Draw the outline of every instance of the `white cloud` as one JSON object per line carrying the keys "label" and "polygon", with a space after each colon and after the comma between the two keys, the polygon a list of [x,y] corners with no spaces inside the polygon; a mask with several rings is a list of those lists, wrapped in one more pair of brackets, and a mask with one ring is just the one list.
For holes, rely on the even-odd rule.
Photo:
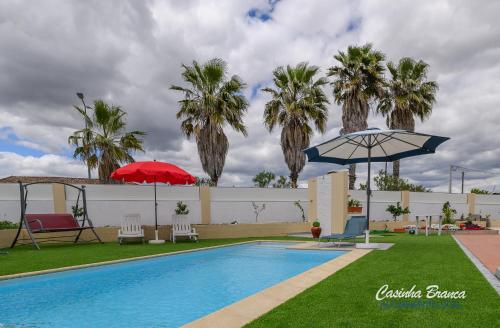
{"label": "white cloud", "polygon": [[[0,128],[8,128],[20,139],[18,143],[52,154],[40,158],[4,156],[4,161],[13,160],[3,168],[3,175],[20,174],[29,171],[29,165],[50,160],[59,164],[47,166],[46,174],[61,174],[60,166],[69,165],[65,173],[86,174],[74,161],[61,155],[67,149],[67,135],[81,124],[71,105],[79,103],[74,92],[83,91],[88,99],[103,98],[121,105],[128,113],[129,127],[147,131],[147,153],[137,155],[141,160],[154,158],[179,164],[195,174],[202,175],[196,145],[181,135],[175,113],[180,95],[167,89],[172,84],[182,84],[180,64],[217,56],[227,60],[231,74],[239,74],[249,85],[246,94],[251,95],[252,87],[270,82],[275,66],[307,61],[321,67],[323,74],[334,62],[333,55],[349,45],[371,42],[391,60],[396,61],[404,55],[427,61],[431,65],[429,77],[439,82],[440,89],[432,117],[423,124],[417,123],[417,130],[452,137],[435,155],[402,161],[402,174],[412,180],[443,190],[447,188],[448,165],[452,163],[491,171],[483,180],[470,179],[467,186],[498,183],[495,172],[500,156],[497,146],[500,138],[494,131],[500,122],[498,111],[500,82],[500,32],[496,16],[500,9],[499,2],[439,1],[309,1],[291,0],[278,2],[271,14],[269,2],[265,0],[239,1],[226,0],[154,1],[96,1],[88,2],[51,0],[42,2],[1,2],[0,10],[0,42],[4,46],[0,58]],[[245,118],[249,133],[248,139],[227,129],[230,147],[222,180],[222,184],[249,184],[252,176],[261,169],[272,170],[279,174],[286,174],[287,170],[279,144],[279,129],[269,135],[262,123],[263,106],[269,97],[258,91]],[[314,136],[313,143],[337,136],[340,125],[340,107],[331,102],[327,134]],[[302,178],[341,168],[322,164],[307,164]],[[267,12],[273,18],[264,22],[246,15],[253,7]],[[384,126],[384,118],[371,115],[369,126]],[[365,169],[361,164],[359,169],[362,180]]]}
{"label": "white cloud", "polygon": [[53,155],[44,155],[40,157],[26,156],[22,156],[18,154],[9,152],[0,152],[0,176],[20,175],[35,176],[69,176],[82,177],[86,176],[87,170],[85,166],[81,162],[73,160],[63,156]]}

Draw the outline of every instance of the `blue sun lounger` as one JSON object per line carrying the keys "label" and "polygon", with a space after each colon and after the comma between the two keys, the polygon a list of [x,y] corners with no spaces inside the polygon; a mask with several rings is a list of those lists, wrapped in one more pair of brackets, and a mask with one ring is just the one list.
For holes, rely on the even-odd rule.
{"label": "blue sun lounger", "polygon": [[366,223],[366,216],[352,216],[346,223],[344,231],[342,234],[333,234],[320,237],[320,242],[322,238],[329,241],[334,240],[338,240],[340,241],[348,239],[353,239],[359,236],[364,234],[367,226]]}

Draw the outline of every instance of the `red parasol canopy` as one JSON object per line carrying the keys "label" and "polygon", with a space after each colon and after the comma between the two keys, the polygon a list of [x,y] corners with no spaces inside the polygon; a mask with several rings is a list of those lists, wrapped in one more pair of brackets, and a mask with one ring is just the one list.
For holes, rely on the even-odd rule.
{"label": "red parasol canopy", "polygon": [[177,166],[165,162],[149,161],[142,162],[135,162],[122,167],[114,171],[111,175],[112,179],[120,181],[144,183],[152,183],[156,182],[167,183],[172,185],[193,184],[196,182],[196,178]]}

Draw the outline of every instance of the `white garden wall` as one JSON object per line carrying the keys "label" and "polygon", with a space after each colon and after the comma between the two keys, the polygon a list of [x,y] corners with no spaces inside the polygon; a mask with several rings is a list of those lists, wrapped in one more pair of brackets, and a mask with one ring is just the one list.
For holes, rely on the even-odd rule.
{"label": "white garden wall", "polygon": [[413,218],[417,215],[437,215],[441,214],[443,205],[446,201],[450,202],[451,207],[457,211],[456,218],[460,218],[462,214],[466,217],[468,215],[467,194],[453,194],[433,192],[434,193],[410,192],[410,212],[411,210],[410,218]]}
{"label": "white garden wall", "polygon": [[[120,225],[121,220],[125,214],[134,213],[140,213],[143,224],[154,225],[154,189],[152,185],[88,185],[86,188],[87,200],[87,204],[89,215],[95,226],[116,226]],[[182,201],[188,205],[190,222],[197,224],[201,222],[200,215],[199,187],[186,187],[170,186],[157,184],[158,224],[171,224],[171,217],[178,201]],[[67,211],[71,211],[71,208],[74,204],[79,190],[70,187],[66,187],[66,205]]]}
{"label": "white garden wall", "polygon": [[500,220],[500,195],[476,195],[476,214],[480,214],[483,216],[491,215],[491,219]]}
{"label": "white garden wall", "polygon": [[[238,188],[210,187],[211,207],[211,222],[216,224],[236,222],[240,223],[259,223],[282,222],[298,222],[303,221],[302,214],[295,202],[299,201],[304,210],[305,215],[307,215],[308,207],[308,196],[307,189],[290,189],[268,188]],[[254,211],[253,202],[260,208],[265,204],[265,209],[260,213],[256,222],[256,216]]]}
{"label": "white garden wall", "polygon": [[[401,192],[377,191],[372,191],[371,203],[370,212],[370,216],[372,220],[385,220],[392,219],[390,213],[386,212],[386,208],[391,204],[396,204],[397,202],[401,202]],[[348,194],[350,198],[358,200],[362,203],[363,209],[362,214],[366,215],[366,190],[349,190]]]}
{"label": "white garden wall", "polygon": [[[210,191],[210,215],[212,224],[229,223],[235,221],[239,223],[255,223],[255,215],[252,202],[260,207],[265,203],[266,209],[260,213],[257,223],[286,222],[299,222],[303,221],[301,212],[294,202],[299,201],[307,216],[309,203],[308,189],[242,188],[212,187]],[[96,226],[117,226],[126,213],[139,213],[144,224],[151,226],[154,222],[153,186],[137,185],[88,185],[86,189],[88,206],[90,216]],[[178,200],[188,204],[190,212],[189,216],[192,223],[201,223],[201,212],[200,189],[196,187],[175,187],[158,184],[157,188],[158,194],[158,215],[160,224],[169,224]],[[410,221],[417,215],[440,214],[443,203],[449,201],[457,211],[457,218],[468,213],[467,194],[419,193],[410,192]],[[20,213],[19,188],[18,184],[0,184],[0,220],[18,221]],[[52,186],[48,184],[32,185],[29,190],[27,213],[50,213],[54,211]],[[371,202],[371,217],[375,220],[391,220],[391,215],[385,211],[388,205],[401,201],[401,192],[373,191]],[[475,214],[490,215],[492,219],[500,220],[500,195],[476,195]],[[317,206],[318,218],[323,213],[331,213],[331,195],[329,191],[331,178],[318,177],[317,192]],[[77,190],[66,186],[66,208],[69,213],[77,196]],[[348,192],[351,197],[363,202],[363,212],[366,212],[366,191],[353,190]]]}
{"label": "white garden wall", "polygon": [[[15,222],[19,221],[20,215],[20,192],[18,184],[0,184],[0,220],[7,220]],[[54,211],[52,185],[42,184],[44,185],[34,185],[29,188],[29,201],[27,204],[27,210],[32,213],[49,213]]]}

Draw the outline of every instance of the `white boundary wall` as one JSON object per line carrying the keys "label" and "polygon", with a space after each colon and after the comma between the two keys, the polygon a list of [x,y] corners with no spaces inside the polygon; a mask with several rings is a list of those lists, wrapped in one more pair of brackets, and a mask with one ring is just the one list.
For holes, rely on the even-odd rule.
{"label": "white boundary wall", "polygon": [[[122,219],[125,214],[134,213],[140,214],[142,223],[148,225],[154,225],[154,189],[152,185],[88,185],[86,188],[87,204],[89,215],[95,226],[119,226]],[[197,224],[201,222],[200,210],[199,187],[186,187],[168,186],[158,183],[157,188],[158,216],[158,224],[163,225],[172,223],[172,215],[178,201],[182,201],[188,205],[189,212],[189,218],[192,223]],[[66,187],[66,209],[69,213],[72,207],[75,203],[78,191],[70,187]]]}
{"label": "white boundary wall", "polygon": [[[386,212],[386,208],[390,205],[401,201],[401,192],[377,191],[372,191],[370,214],[370,218],[376,220],[387,220],[392,219],[390,213]],[[362,215],[366,215],[366,190],[349,190],[348,194],[350,198],[348,199],[355,199],[361,202],[363,207]]]}
{"label": "white boundary wall", "polygon": [[[240,188],[211,187],[210,191],[211,203],[211,224],[229,223],[235,220],[239,223],[255,223],[255,216],[252,201],[259,206],[266,205],[266,209],[259,215],[258,223],[285,222],[302,222],[302,216],[300,210],[294,203],[299,200],[307,216],[309,202],[307,189]],[[96,226],[118,226],[124,214],[137,213],[141,214],[143,224],[150,225],[154,224],[153,186],[137,185],[87,185],[87,196],[89,215]],[[159,224],[169,224],[178,200],[188,204],[191,223],[201,223],[201,209],[199,187],[175,187],[158,184],[158,212]],[[415,215],[439,214],[444,202],[449,201],[457,211],[456,219],[468,214],[467,194],[429,193],[418,193],[410,192],[410,220],[414,219]],[[18,221],[20,212],[18,184],[0,184],[0,220]],[[31,185],[28,200],[28,213],[53,213],[53,193],[51,184]],[[385,211],[388,205],[401,201],[401,192],[373,191],[371,213],[374,220],[392,220],[390,214]],[[500,220],[500,195],[476,195],[475,214],[490,215],[493,220]],[[330,189],[331,179],[318,177],[317,203],[318,217],[323,213],[331,213],[331,196]],[[69,213],[77,195],[75,188],[66,187],[66,208]],[[349,196],[363,202],[363,214],[366,210],[366,191],[356,190],[349,190]],[[328,229],[325,223],[321,227]]]}
{"label": "white boundary wall", "polygon": [[[302,189],[257,188],[246,188],[210,187],[211,205],[211,223],[215,224],[236,222],[240,223],[260,223],[283,222],[303,222],[302,214],[295,202],[300,202],[306,217],[308,210],[308,189]],[[252,202],[260,208],[265,204],[265,209],[259,214],[257,222]]]}
{"label": "white boundary wall", "polygon": [[[0,220],[7,220],[9,221],[18,222],[20,217],[20,192],[18,184],[0,184]],[[34,185],[30,188],[28,198],[29,196],[29,202],[28,206],[31,213],[50,213],[54,211],[52,186],[49,184],[45,184],[41,185]]]}
{"label": "white boundary wall", "polygon": [[[449,201],[452,208],[454,208],[457,212],[454,219],[459,219],[463,213],[464,217],[468,216],[467,194],[453,194],[433,192],[432,193],[410,192],[410,212],[411,210],[410,218],[413,218],[417,215],[437,215],[441,214],[443,205],[446,201]],[[500,196],[496,196],[500,199]]]}
{"label": "white boundary wall", "polygon": [[[454,219],[459,219],[463,213],[466,217],[468,213],[467,194],[451,194],[435,192],[430,193],[420,192],[410,192],[410,201],[409,208],[411,212],[409,218],[413,221],[417,215],[438,215],[441,213],[443,204],[447,201],[450,201],[451,207],[458,211]],[[390,213],[386,212],[386,208],[390,205],[398,202],[402,202],[401,197],[401,192],[379,191],[372,191],[371,208],[371,220],[392,220]],[[351,198],[361,201],[363,208],[362,214],[366,215],[366,191],[362,190],[349,190],[348,193]],[[493,205],[481,205],[484,216],[486,207],[492,210],[498,209],[500,215],[500,195],[493,195],[489,201]],[[478,203],[476,199],[476,214],[479,214]],[[491,218],[495,218],[493,214]]]}
{"label": "white boundary wall", "polygon": [[[211,223],[215,224],[228,223],[235,221],[239,223],[255,223],[255,216],[252,201],[259,206],[266,205],[266,209],[260,213],[258,223],[287,222],[303,222],[302,214],[294,202],[299,201],[304,210],[306,216],[309,202],[307,189],[244,188],[210,188],[211,196]],[[153,186],[147,185],[86,185],[87,203],[89,215],[95,226],[119,226],[124,215],[128,213],[139,213],[143,224],[154,225],[154,193]],[[201,223],[201,208],[199,188],[190,186],[168,186],[158,183],[157,188],[158,216],[158,223],[162,225],[171,224],[171,218],[178,201],[182,201],[188,205],[190,222],[196,224]],[[18,184],[0,184],[0,220],[6,220],[18,222],[20,213],[19,190]],[[27,213],[50,213],[54,212],[52,184],[47,184],[29,186],[28,206]],[[70,212],[77,198],[78,190],[66,186],[66,211]]]}
{"label": "white boundary wall", "polygon": [[496,220],[500,219],[500,195],[476,195],[476,205],[475,209],[476,214],[480,214],[484,217],[490,215],[492,219],[496,219]]}

